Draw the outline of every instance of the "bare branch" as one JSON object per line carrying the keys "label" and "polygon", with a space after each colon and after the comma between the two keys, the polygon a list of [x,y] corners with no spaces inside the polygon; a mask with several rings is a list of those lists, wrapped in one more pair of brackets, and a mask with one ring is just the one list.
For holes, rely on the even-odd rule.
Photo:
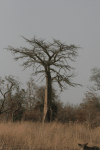
{"label": "bare branch", "polygon": [[[32,49],[29,49],[24,47],[16,48],[16,49],[10,46],[7,48],[6,49],[11,51],[14,54],[19,54],[22,56],[15,57],[15,60],[22,59],[27,59],[22,65],[25,69],[31,66],[33,66],[33,71],[32,75],[37,75],[38,73],[42,73],[44,74],[45,72],[50,71],[52,71],[48,73],[53,73],[56,75],[51,79],[56,79],[56,80],[60,86],[60,87],[64,88],[63,87],[65,83],[71,86],[77,85],[79,84],[72,83],[70,79],[74,77],[74,73],[70,73],[71,71],[75,69],[69,65],[68,60],[73,61],[74,63],[76,56],[77,58],[78,54],[77,49],[81,48],[79,46],[71,45],[66,45],[66,43],[63,43],[58,40],[53,39],[53,42],[51,43],[47,42],[47,43],[42,39],[37,39],[34,37],[33,39],[29,40],[26,38],[22,36],[25,41],[32,45]],[[44,70],[41,70],[40,66],[43,66]],[[55,69],[51,68],[52,65],[53,67],[54,65]],[[49,70],[47,69],[48,67],[49,69]],[[63,75],[66,74],[68,75]],[[37,65],[38,63],[38,67]],[[39,70],[40,68],[40,72]]]}

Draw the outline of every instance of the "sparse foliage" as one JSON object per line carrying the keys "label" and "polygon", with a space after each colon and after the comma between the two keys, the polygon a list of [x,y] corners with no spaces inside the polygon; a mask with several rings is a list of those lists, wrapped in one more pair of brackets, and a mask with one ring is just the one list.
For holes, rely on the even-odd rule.
{"label": "sparse foliage", "polygon": [[11,107],[15,107],[13,105],[10,107],[8,108],[7,106],[6,110],[4,106],[7,101],[7,97],[6,99],[8,93],[10,93],[10,95],[8,96],[10,96],[12,91],[17,87],[18,87],[19,84],[17,80],[13,78],[15,77],[11,76],[7,76],[9,77],[6,76],[3,80],[0,76],[0,87],[1,101],[0,114],[1,114],[8,111],[10,108],[11,110]]}
{"label": "sparse foliage", "polygon": [[92,76],[91,74],[90,81],[95,83],[94,84],[92,87],[89,88],[89,89],[94,92],[100,90],[100,69],[96,67],[95,67],[92,69],[91,70]]}
{"label": "sparse foliage", "polygon": [[97,94],[89,92],[86,92],[85,94],[85,98],[83,99],[83,103],[81,103],[79,108],[80,108],[77,113],[77,119],[81,122],[87,121],[87,122],[89,126],[90,127],[94,126],[95,123],[96,125],[96,117],[97,119],[100,115],[100,97],[97,96]]}
{"label": "sparse foliage", "polygon": [[46,42],[42,39],[37,39],[34,37],[33,39],[29,40],[24,37],[23,37],[32,47],[29,49],[25,47],[15,48],[9,46],[6,49],[12,52],[12,54],[19,54],[20,56],[13,58],[16,60],[21,59],[25,59],[25,61],[22,65],[25,69],[31,66],[33,67],[33,71],[32,75],[35,76],[40,73],[42,73],[41,77],[39,78],[43,77],[42,79],[43,81],[45,77],[46,79],[45,95],[44,104],[44,108],[43,123],[47,118],[47,121],[50,121],[51,119],[52,107],[51,109],[52,98],[51,100],[52,86],[52,81],[55,82],[57,82],[61,90],[66,89],[70,86],[76,87],[78,84],[72,82],[71,80],[75,75],[73,70],[75,69],[69,65],[70,61],[75,61],[75,58],[78,56],[77,49],[80,48],[74,45],[69,45],[69,46],[64,43],[63,43],[58,40],[53,39],[53,41],[52,43],[48,42]]}

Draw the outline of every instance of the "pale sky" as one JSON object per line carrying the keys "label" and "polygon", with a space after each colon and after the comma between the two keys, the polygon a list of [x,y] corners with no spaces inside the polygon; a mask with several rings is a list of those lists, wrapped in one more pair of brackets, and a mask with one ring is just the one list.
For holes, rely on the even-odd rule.
{"label": "pale sky", "polygon": [[[20,36],[21,35],[29,39],[33,38],[35,34],[36,38],[42,38],[47,41],[52,42],[53,37],[54,38],[63,42],[66,42],[66,44],[74,44],[81,47],[78,51],[79,56],[76,58],[76,62],[70,64],[77,69],[74,71],[78,74],[72,81],[83,85],[83,87],[78,87],[74,88],[72,87],[68,90],[64,91],[61,95],[61,101],[65,103],[69,102],[74,104],[81,103],[84,97],[84,93],[88,90],[87,87],[90,83],[89,79],[91,75],[90,70],[95,66],[100,67],[100,0],[15,0],[17,1],[11,0],[1,0],[0,3],[0,76],[2,77],[10,75],[10,74],[14,76],[18,76],[23,83],[24,83],[23,88],[25,87],[25,84],[29,79],[32,72],[32,68],[26,69],[24,72],[22,65],[21,67],[22,61],[17,62],[13,60],[13,56],[10,51],[4,49],[9,45],[13,47],[28,46],[25,42]],[[58,89],[58,85],[55,85],[55,88]]]}

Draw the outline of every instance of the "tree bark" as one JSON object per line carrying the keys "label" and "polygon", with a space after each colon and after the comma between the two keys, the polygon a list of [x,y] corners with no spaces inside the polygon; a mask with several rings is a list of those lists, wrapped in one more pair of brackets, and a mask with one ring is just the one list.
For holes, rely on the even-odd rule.
{"label": "tree bark", "polygon": [[43,118],[43,122],[48,121],[46,122],[50,122],[52,119],[52,115],[51,117],[52,112],[51,103],[51,93],[52,95],[51,86],[51,78],[50,71],[49,69],[46,73],[46,82],[45,93],[44,106]]}

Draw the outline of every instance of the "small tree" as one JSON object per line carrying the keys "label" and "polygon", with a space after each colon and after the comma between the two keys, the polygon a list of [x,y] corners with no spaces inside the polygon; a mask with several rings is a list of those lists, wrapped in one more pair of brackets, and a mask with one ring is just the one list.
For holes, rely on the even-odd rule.
{"label": "small tree", "polygon": [[[35,92],[36,94],[37,87],[35,83],[34,82],[33,78],[29,78],[31,79],[27,82],[27,108],[28,110],[28,106],[30,111],[31,111],[36,102],[36,98],[34,97],[36,97]],[[29,106],[28,105],[29,103]]]}
{"label": "small tree", "polygon": [[4,113],[7,113],[16,106],[15,105],[14,103],[12,106],[11,102],[12,104],[12,98],[11,94],[12,96],[12,91],[19,86],[19,82],[15,79],[14,78],[14,77],[10,75],[10,76],[7,77],[7,75],[3,80],[0,76],[0,92],[1,96],[0,94],[1,98],[0,103],[1,104],[0,109],[0,115]]}
{"label": "small tree", "polygon": [[91,70],[92,75],[90,77],[90,81],[93,82],[94,82],[94,86],[90,87],[90,90],[93,92],[100,90],[100,69],[96,67],[95,67],[92,69]]}
{"label": "small tree", "polygon": [[87,121],[88,125],[91,126],[95,123],[93,122],[97,123],[94,121],[97,121],[96,117],[97,119],[100,115],[100,97],[97,97],[99,96],[95,93],[92,93],[87,91],[85,94],[85,99],[84,97],[83,101],[80,105],[80,109],[78,111],[77,115],[77,119],[82,122],[85,121]]}
{"label": "small tree", "polygon": [[58,40],[53,39],[53,42],[51,43],[47,42],[47,43],[42,39],[37,39],[34,37],[33,39],[29,40],[24,37],[23,38],[33,47],[29,49],[25,47],[15,48],[9,46],[6,49],[10,51],[14,54],[20,54],[20,56],[13,58],[16,60],[25,58],[26,61],[21,65],[25,67],[26,68],[32,66],[33,68],[33,73],[32,75],[36,76],[37,74],[42,73],[42,76],[39,77],[41,78],[44,74],[44,78],[42,79],[43,81],[45,77],[46,79],[45,95],[44,104],[44,109],[43,122],[47,119],[50,123],[51,117],[51,111],[52,113],[51,106],[51,101],[52,101],[51,97],[52,89],[52,81],[55,82],[57,82],[61,90],[66,89],[69,87],[67,86],[72,86],[74,87],[80,84],[73,83],[71,80],[75,75],[74,72],[71,72],[75,69],[69,65],[70,60],[71,61],[75,61],[76,56],[78,55],[77,50],[80,47],[78,47],[74,45],[69,45],[69,46],[64,43],[63,43]]}

